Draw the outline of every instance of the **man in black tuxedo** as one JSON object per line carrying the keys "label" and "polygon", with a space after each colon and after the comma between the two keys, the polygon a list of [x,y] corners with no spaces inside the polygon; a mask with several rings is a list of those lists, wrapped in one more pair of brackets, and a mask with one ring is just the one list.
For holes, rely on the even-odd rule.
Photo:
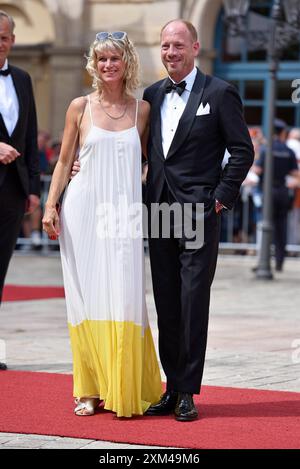
{"label": "man in black tuxedo", "polygon": [[[14,30],[15,25],[13,18],[3,11],[0,11],[0,208],[0,304],[2,296],[4,282],[8,267],[16,242],[25,210],[31,214],[39,205],[40,186],[39,165],[37,142],[37,123],[35,106],[31,80],[28,74],[19,68],[8,65],[7,57],[15,41]],[[6,365],[0,362],[0,369],[6,369]]]}
{"label": "man in black tuxedo", "polygon": [[[159,81],[145,90],[144,97],[151,105],[150,135],[148,149],[147,200],[149,214],[152,204],[164,202],[168,204],[178,203],[182,206],[193,203],[193,218],[197,203],[204,203],[204,242],[202,247],[188,248],[184,237],[178,238],[175,234],[174,224],[169,237],[153,237],[149,232],[149,247],[154,295],[158,318],[160,359],[167,378],[167,389],[159,402],[148,409],[147,415],[164,415],[175,412],[175,418],[180,421],[190,421],[198,418],[192,395],[200,392],[207,338],[210,292],[216,266],[219,238],[220,212],[222,208],[231,209],[239,194],[240,186],[253,162],[254,154],[252,144],[244,118],[241,101],[235,88],[222,80],[204,74],[195,67],[194,61],[199,52],[199,44],[196,31],[192,24],[181,20],[170,21],[161,31],[161,51],[162,61],[168,72],[169,78]],[[223,172],[221,165],[226,147],[232,156]]]}

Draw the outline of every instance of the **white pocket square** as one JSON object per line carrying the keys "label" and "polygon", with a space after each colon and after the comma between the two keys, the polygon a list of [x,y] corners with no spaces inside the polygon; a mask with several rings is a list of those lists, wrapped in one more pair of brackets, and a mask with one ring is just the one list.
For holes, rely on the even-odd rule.
{"label": "white pocket square", "polygon": [[202,103],[201,103],[197,111],[196,116],[199,116],[206,115],[210,114],[210,106],[208,102],[204,107]]}

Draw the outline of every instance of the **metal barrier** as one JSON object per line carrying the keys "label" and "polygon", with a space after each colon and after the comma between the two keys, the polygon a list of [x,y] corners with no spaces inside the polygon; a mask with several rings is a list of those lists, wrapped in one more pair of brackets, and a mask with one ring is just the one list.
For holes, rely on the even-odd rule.
{"label": "metal barrier", "polygon": [[[222,212],[222,223],[221,234],[220,249],[224,251],[243,252],[256,252],[260,249],[261,229],[262,207],[258,202],[262,203],[262,198],[255,189],[246,186],[241,188],[241,196],[233,210],[227,212],[225,211]],[[299,243],[295,244],[286,244],[286,251],[292,253],[300,253],[300,233],[298,236]],[[289,231],[291,213],[288,221],[288,229]],[[224,240],[224,230],[226,230],[226,235]]]}
{"label": "metal barrier", "polygon": [[[241,196],[234,209],[229,211],[223,210],[222,215],[220,250],[226,252],[256,252],[259,246],[257,240],[259,237],[259,210],[255,204],[255,197],[251,190],[247,187],[242,187]],[[49,239],[46,233],[42,232],[41,247],[42,245],[41,253],[47,255],[58,249],[59,244],[58,241],[53,241]],[[41,206],[43,211],[47,198],[52,175],[43,175],[41,178],[42,187],[41,198]],[[17,243],[17,248],[21,249],[25,246],[31,246],[31,239],[27,238],[19,237]],[[300,253],[300,241],[299,244],[287,244],[286,251],[294,253]]]}

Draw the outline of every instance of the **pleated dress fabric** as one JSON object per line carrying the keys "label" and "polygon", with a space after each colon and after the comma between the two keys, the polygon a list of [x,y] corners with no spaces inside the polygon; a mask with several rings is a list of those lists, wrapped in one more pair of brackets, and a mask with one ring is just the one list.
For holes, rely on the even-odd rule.
{"label": "pleated dress fabric", "polygon": [[116,413],[118,417],[129,417],[143,414],[151,404],[157,401],[161,394],[161,384],[160,373],[148,319],[145,298],[144,256],[141,213],[142,194],[141,183],[141,146],[137,126],[138,100],[136,106],[135,126],[121,131],[109,131],[94,125],[89,96],[88,107],[92,126],[79,153],[80,171],[70,182],[65,192],[60,219],[61,226],[60,243],[68,321],[73,357],[73,367],[74,397],[98,397],[105,402],[104,408]]}

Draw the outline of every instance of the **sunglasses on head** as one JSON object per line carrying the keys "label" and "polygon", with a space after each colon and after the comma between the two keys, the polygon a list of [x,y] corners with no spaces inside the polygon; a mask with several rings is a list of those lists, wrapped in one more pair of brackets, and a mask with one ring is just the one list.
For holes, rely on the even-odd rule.
{"label": "sunglasses on head", "polygon": [[96,34],[96,40],[99,41],[103,41],[108,39],[111,38],[115,40],[125,40],[123,39],[127,38],[127,33],[122,31],[118,31],[114,32],[100,32]]}

